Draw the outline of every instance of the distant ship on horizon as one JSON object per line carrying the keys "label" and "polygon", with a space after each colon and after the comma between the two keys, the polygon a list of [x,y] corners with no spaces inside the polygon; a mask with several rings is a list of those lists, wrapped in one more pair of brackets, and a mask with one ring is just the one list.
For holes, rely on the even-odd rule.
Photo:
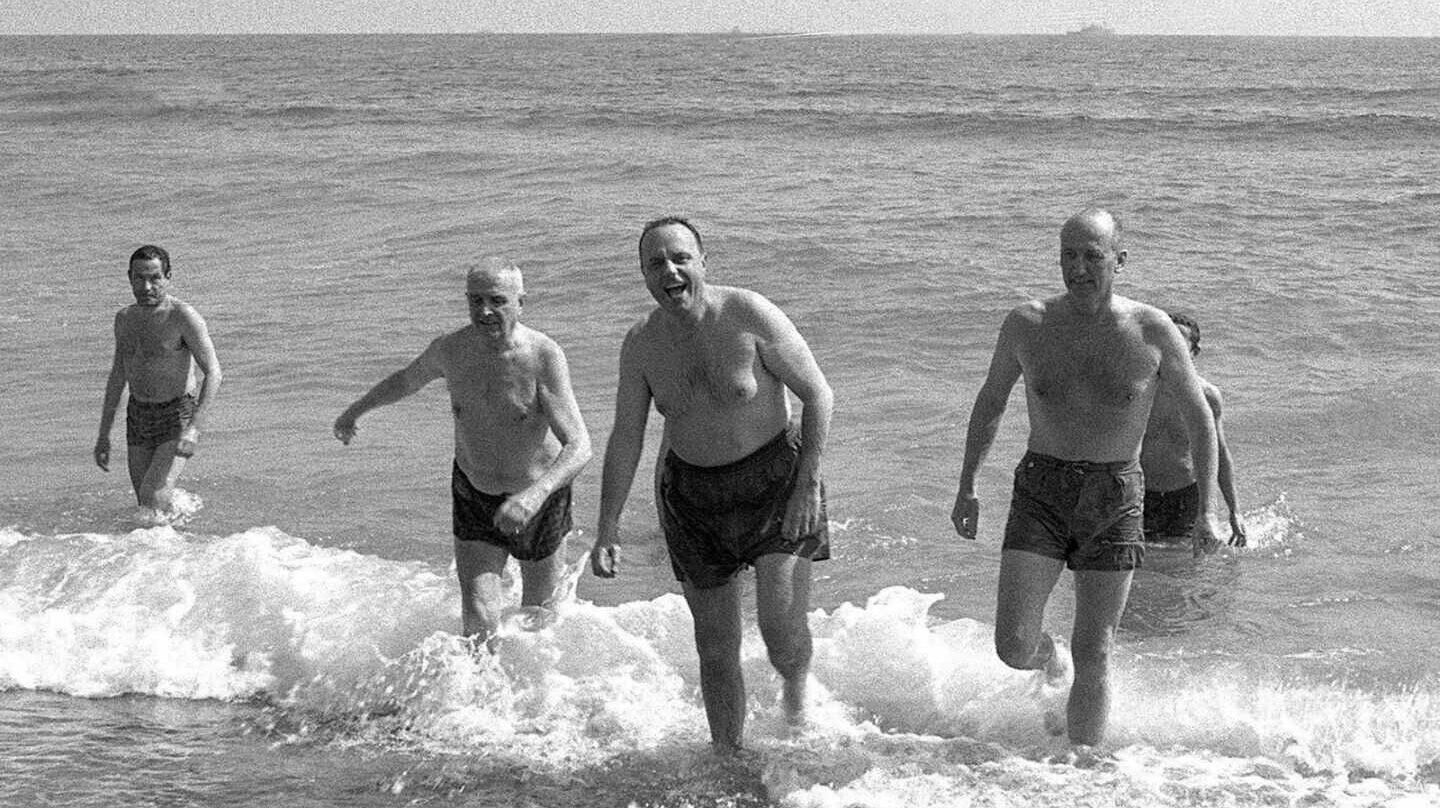
{"label": "distant ship on horizon", "polygon": [[1092,23],[1078,29],[1067,31],[1067,35],[1080,36],[1116,36],[1116,31],[1104,24],[1096,23]]}

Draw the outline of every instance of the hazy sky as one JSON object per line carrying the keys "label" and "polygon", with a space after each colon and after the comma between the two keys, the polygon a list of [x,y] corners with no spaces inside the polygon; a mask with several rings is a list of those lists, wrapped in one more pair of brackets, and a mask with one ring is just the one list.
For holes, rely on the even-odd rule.
{"label": "hazy sky", "polygon": [[603,0],[0,0],[0,34],[80,33],[421,32],[657,32],[722,31],[737,27],[748,31],[950,33],[1057,33],[1091,22],[1106,23],[1121,33],[1406,36],[1440,36],[1440,0],[1017,0]]}

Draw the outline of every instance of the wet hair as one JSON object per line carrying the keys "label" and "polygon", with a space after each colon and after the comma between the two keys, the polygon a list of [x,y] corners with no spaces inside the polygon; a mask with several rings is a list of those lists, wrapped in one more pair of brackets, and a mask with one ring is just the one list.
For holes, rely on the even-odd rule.
{"label": "wet hair", "polygon": [[654,219],[645,224],[640,235],[639,244],[642,251],[644,238],[652,231],[661,227],[672,225],[682,226],[691,232],[695,239],[698,250],[703,253],[703,242],[701,236],[696,227],[683,217],[670,215]]}
{"label": "wet hair", "polygon": [[137,261],[143,261],[156,260],[160,261],[164,277],[168,278],[171,273],[170,257],[164,248],[154,245],[144,245],[133,252],[127,264],[127,275],[129,265]]}
{"label": "wet hair", "polygon": [[1197,355],[1200,351],[1200,340],[1201,334],[1198,322],[1193,318],[1188,315],[1180,313],[1170,313],[1170,317],[1177,326],[1184,326],[1189,330],[1190,351],[1192,355]]}

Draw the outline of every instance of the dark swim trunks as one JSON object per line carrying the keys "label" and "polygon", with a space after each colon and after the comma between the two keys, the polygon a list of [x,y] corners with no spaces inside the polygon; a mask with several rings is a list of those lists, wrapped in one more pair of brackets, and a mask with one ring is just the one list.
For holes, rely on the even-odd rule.
{"label": "dark swim trunks", "polygon": [[1198,483],[1193,483],[1188,486],[1168,492],[1146,490],[1144,497],[1144,533],[1147,541],[1162,541],[1191,538],[1199,513]]}
{"label": "dark swim trunks", "polygon": [[799,468],[800,437],[797,431],[787,430],[748,456],[730,464],[711,467],[689,464],[670,451],[663,460],[659,494],[660,519],[676,578],[701,589],[720,587],[764,554],[788,554],[812,560],[827,560],[830,556],[824,492],[822,484],[818,527],[812,534],[792,542],[781,534],[787,505],[796,484]]}
{"label": "dark swim trunks", "polygon": [[1021,550],[1064,561],[1070,570],[1124,571],[1140,568],[1144,552],[1142,524],[1143,475],[1138,461],[1099,463],[1083,461],[1066,461],[1028,451],[1016,469],[1011,509],[1002,547],[1007,550]]}
{"label": "dark swim trunks", "polygon": [[196,402],[195,397],[188,394],[165,402],[144,402],[131,397],[127,405],[126,424],[126,435],[127,445],[151,449],[179,439],[182,432],[192,419]]}
{"label": "dark swim trunks", "polygon": [[519,561],[537,561],[546,559],[556,552],[573,526],[571,507],[572,486],[566,485],[558,489],[544,502],[536,516],[516,535],[502,534],[493,523],[495,512],[508,499],[509,494],[494,495],[475,489],[456,461],[452,471],[452,521],[454,534],[459,541],[480,541],[503,548]]}

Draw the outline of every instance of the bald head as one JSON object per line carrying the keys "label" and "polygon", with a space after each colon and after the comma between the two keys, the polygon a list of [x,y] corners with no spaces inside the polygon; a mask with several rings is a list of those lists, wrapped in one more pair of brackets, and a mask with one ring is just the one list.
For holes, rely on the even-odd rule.
{"label": "bald head", "polygon": [[1062,239],[1069,233],[1082,233],[1105,240],[1114,251],[1119,252],[1123,250],[1123,226],[1119,217],[1106,210],[1096,207],[1089,207],[1071,216],[1064,224],[1061,231]]}

